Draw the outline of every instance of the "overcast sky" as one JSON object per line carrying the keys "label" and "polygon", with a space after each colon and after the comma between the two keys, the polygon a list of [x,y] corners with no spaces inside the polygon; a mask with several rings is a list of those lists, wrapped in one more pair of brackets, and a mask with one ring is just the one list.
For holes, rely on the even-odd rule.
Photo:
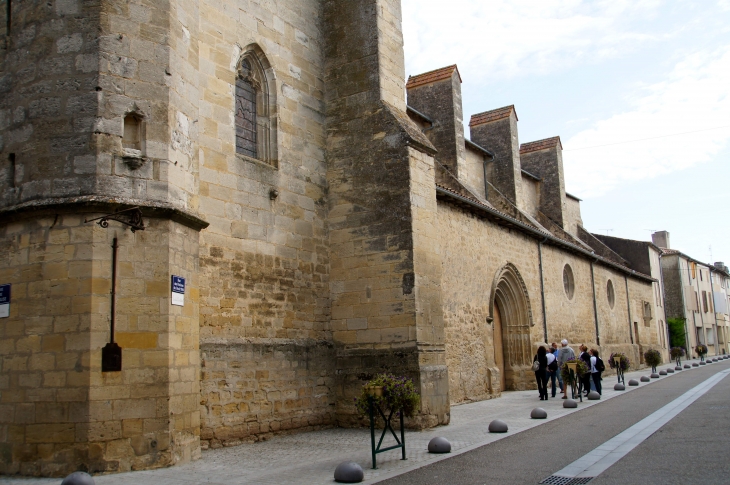
{"label": "overcast sky", "polygon": [[671,246],[703,261],[730,262],[730,0],[674,1],[648,0],[581,1],[577,0],[402,0],[407,76],[456,63],[461,74],[466,128],[471,114],[513,104],[519,119],[519,139],[523,143],[557,135],[561,136],[567,192],[582,198],[583,225],[591,232],[649,241],[653,230],[670,230]]}

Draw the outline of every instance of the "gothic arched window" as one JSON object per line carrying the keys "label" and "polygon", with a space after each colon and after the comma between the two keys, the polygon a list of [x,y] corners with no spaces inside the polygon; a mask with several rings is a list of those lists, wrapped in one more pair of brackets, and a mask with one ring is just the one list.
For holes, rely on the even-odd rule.
{"label": "gothic arched window", "polygon": [[252,77],[251,72],[250,60],[244,59],[241,64],[239,75],[236,81],[236,110],[235,115],[236,137],[236,152],[256,159],[258,154],[257,145],[257,104],[255,82]]}
{"label": "gothic arched window", "polygon": [[253,46],[244,53],[239,63],[235,86],[235,109],[234,116],[236,153],[245,157],[256,159],[276,166],[276,108],[275,97],[270,93],[275,92],[273,80],[273,70],[261,50],[257,46]]}

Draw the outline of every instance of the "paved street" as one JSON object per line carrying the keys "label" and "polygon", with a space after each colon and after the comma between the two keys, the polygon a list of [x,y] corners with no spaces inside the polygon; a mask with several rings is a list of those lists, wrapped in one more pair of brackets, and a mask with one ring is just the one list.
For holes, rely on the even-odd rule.
{"label": "paved street", "polygon": [[[368,430],[335,429],[278,437],[266,442],[208,451],[197,462],[173,468],[94,477],[98,485],[134,484],[165,485],[195,483],[218,484],[314,484],[333,483],[333,471],[337,464],[346,460],[358,461],[366,473],[365,483],[402,484],[444,484],[522,483],[536,484],[579,459],[623,431],[630,429],[674,400],[685,397],[687,392],[717,374],[730,369],[730,360],[684,371],[621,392],[613,390],[615,376],[606,376],[602,401],[584,401],[577,410],[563,409],[561,399],[539,402],[535,391],[511,392],[498,399],[452,407],[452,424],[431,430],[407,433],[408,461],[399,460],[399,449],[379,455],[379,469],[371,470]],[[706,392],[644,441],[622,458],[590,482],[595,484],[636,483],[639,476],[642,483],[728,483],[730,468],[727,458],[730,424],[730,379],[718,377]],[[433,436],[445,436],[452,442],[453,452],[448,455],[433,455],[426,452],[426,445]],[[28,485],[61,483],[58,479],[0,478],[0,484]],[[486,426],[495,418],[504,419],[511,427],[508,434],[489,434]],[[548,420],[530,420],[529,412],[538,405],[548,410]],[[627,379],[649,374],[644,372],[627,374]]]}

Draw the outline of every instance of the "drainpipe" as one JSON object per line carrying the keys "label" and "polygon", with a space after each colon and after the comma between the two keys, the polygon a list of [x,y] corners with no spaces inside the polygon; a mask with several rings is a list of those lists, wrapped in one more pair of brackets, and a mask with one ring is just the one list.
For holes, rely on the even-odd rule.
{"label": "drainpipe", "polygon": [[598,261],[598,259],[594,260],[596,261],[591,261],[590,266],[591,264],[591,276],[593,295],[593,300],[594,318],[596,334],[596,342],[599,347],[600,345],[600,338],[598,318],[597,311],[597,307],[596,294],[594,272],[594,263]]}
{"label": "drainpipe", "polygon": [[628,316],[629,321],[630,337],[631,344],[634,344],[634,332],[632,323],[632,319],[630,305],[630,299],[629,294],[628,281],[626,275],[624,275],[626,293]]}
{"label": "drainpipe", "polygon": [[[540,280],[541,298],[543,319],[544,335],[544,339],[545,343],[548,343],[547,323],[546,316],[546,309],[544,287],[543,275],[542,252],[542,244],[548,240],[546,236],[542,241],[538,241],[539,268]],[[486,168],[485,170],[485,177],[486,175]],[[486,183],[485,185],[485,191],[486,189]]]}

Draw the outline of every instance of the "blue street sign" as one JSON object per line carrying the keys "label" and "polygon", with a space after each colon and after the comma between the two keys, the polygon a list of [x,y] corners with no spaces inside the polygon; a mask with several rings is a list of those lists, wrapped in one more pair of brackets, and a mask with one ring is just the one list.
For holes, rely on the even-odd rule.
{"label": "blue street sign", "polygon": [[185,278],[173,275],[172,276],[172,292],[177,293],[184,294],[185,292]]}
{"label": "blue street sign", "polygon": [[184,306],[185,282],[185,278],[174,275],[172,275],[171,280],[172,280],[171,285],[172,290],[171,295],[171,304],[177,306]]}
{"label": "blue street sign", "polygon": [[9,313],[11,296],[11,284],[5,284],[0,286],[0,318],[5,318],[9,317]]}

